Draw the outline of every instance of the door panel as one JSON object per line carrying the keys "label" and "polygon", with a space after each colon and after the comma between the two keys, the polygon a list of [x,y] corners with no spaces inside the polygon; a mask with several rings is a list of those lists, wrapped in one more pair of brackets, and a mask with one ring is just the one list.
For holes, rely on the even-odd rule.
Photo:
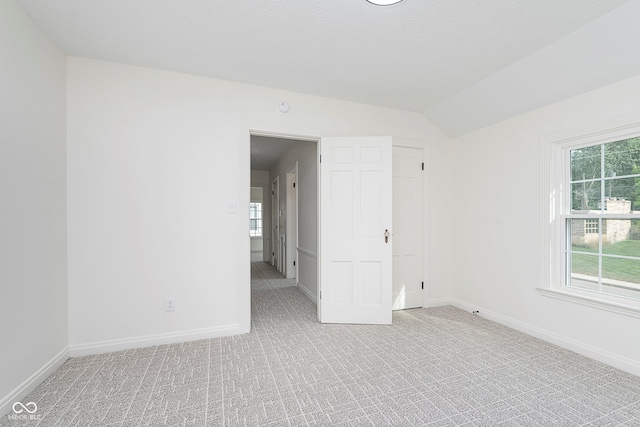
{"label": "door panel", "polygon": [[351,137],[347,138],[323,138],[320,143],[321,162],[320,166],[321,184],[320,202],[321,206],[320,223],[320,281],[319,318],[325,323],[391,324],[391,271],[392,239],[385,243],[384,230],[391,232],[391,209],[392,205],[391,184],[392,137]]}
{"label": "door panel", "polygon": [[279,257],[280,237],[280,231],[279,222],[280,218],[279,211],[279,177],[276,177],[272,184],[272,217],[271,240],[272,244],[271,262],[273,266],[279,269],[280,255]]}
{"label": "door panel", "polygon": [[286,202],[287,211],[286,220],[286,240],[285,245],[287,249],[285,271],[287,279],[298,279],[298,193],[298,187],[296,186],[297,178],[297,162],[296,162],[286,170],[286,189],[287,187]]}
{"label": "door panel", "polygon": [[424,241],[424,210],[423,206],[424,196],[424,171],[422,170],[423,150],[417,148],[393,147],[393,227],[394,231],[393,260],[393,310],[423,307],[423,294],[422,285],[423,279]]}

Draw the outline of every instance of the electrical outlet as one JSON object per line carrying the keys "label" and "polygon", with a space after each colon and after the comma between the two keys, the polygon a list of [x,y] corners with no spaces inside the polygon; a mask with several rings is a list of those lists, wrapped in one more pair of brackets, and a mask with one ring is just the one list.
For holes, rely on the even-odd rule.
{"label": "electrical outlet", "polygon": [[165,301],[165,311],[168,312],[175,311],[175,302],[174,298],[166,298]]}

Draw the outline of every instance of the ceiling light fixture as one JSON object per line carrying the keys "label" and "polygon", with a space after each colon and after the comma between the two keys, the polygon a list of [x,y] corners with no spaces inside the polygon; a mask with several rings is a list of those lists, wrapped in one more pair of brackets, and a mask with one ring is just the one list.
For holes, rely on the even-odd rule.
{"label": "ceiling light fixture", "polygon": [[392,5],[398,3],[403,0],[366,0],[370,3],[380,6],[387,6]]}

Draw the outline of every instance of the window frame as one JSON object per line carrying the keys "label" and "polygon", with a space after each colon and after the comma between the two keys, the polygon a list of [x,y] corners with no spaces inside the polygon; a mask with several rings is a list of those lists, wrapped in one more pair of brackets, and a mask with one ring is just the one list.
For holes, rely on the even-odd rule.
{"label": "window frame", "polygon": [[[250,202],[249,211],[250,211],[249,216],[250,225],[249,228],[249,233],[250,237],[255,238],[259,238],[263,237],[263,219],[262,210],[263,202]],[[255,218],[251,218],[251,211],[252,205],[257,205],[257,214],[260,214]],[[258,234],[253,234],[253,230],[251,227],[251,221],[256,221],[257,226],[255,231],[260,233]]]}
{"label": "window frame", "polygon": [[[569,273],[566,267],[567,258],[565,252],[567,241],[567,207],[571,208],[570,150],[632,138],[640,135],[640,114],[635,114],[602,123],[564,132],[543,136],[541,140],[541,208],[540,241],[541,245],[540,282],[538,290],[542,295],[634,317],[640,318],[640,299],[613,295],[569,286],[564,283]],[[586,219],[606,219],[609,215],[601,213],[580,215]],[[639,219],[638,215],[615,214],[615,218],[627,217],[631,219]]]}

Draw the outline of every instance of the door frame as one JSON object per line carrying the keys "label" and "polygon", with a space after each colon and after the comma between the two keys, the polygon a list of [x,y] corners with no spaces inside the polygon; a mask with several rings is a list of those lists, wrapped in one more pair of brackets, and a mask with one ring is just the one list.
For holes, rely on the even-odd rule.
{"label": "door frame", "polygon": [[[322,137],[332,136],[331,132],[319,129],[262,122],[242,122],[240,128],[240,160],[239,175],[240,195],[239,206],[248,206],[250,202],[251,170],[251,157],[250,141],[251,135],[291,139],[313,142],[318,144],[317,155],[319,164]],[[429,195],[430,181],[430,145],[427,140],[398,137],[393,136],[393,144],[413,148],[424,148],[423,159],[425,163],[424,186],[426,190],[423,204],[425,217],[424,238],[424,270],[425,286],[423,296],[423,308],[439,305],[437,301],[431,301],[430,288],[430,241],[429,237],[430,223],[430,199]],[[239,231],[239,260],[239,284],[237,294],[239,321],[238,327],[239,333],[249,333],[251,325],[251,264],[250,237],[245,226],[240,226]],[[249,209],[238,209],[240,224],[249,224]],[[317,184],[318,211],[320,208],[320,168],[318,168]],[[320,245],[320,227],[318,223],[317,238]],[[320,287],[319,268],[318,270],[318,294]],[[320,254],[318,254],[318,266],[320,262]]]}
{"label": "door frame", "polygon": [[[330,136],[329,132],[311,128],[260,122],[247,122],[240,125],[240,136],[239,153],[240,157],[239,178],[238,182],[240,195],[239,206],[249,206],[250,200],[251,172],[251,153],[250,140],[251,136],[263,136],[277,138],[291,139],[303,141],[314,142],[318,143],[317,157],[319,163],[320,141],[323,136]],[[244,224],[249,224],[249,208],[244,209],[238,209],[238,223],[244,225],[239,227],[239,257],[240,261],[238,274],[239,282],[237,297],[239,320],[238,329],[241,334],[250,332],[251,324],[251,264],[250,237]],[[320,192],[319,187],[317,193],[319,210]],[[318,187],[319,185],[319,167],[318,169]],[[320,238],[318,225],[318,239]]]}

